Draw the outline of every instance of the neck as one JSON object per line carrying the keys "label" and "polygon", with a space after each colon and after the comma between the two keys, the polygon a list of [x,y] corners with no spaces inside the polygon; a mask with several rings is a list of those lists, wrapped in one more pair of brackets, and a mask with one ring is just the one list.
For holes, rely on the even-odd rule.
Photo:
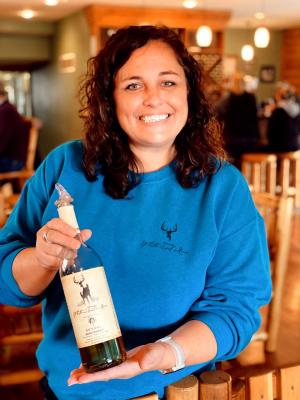
{"label": "neck", "polygon": [[170,163],[175,157],[176,153],[174,147],[168,149],[165,151],[159,150],[154,148],[143,150],[142,151],[138,149],[132,148],[132,152],[133,151],[138,161],[138,166],[139,172],[152,172],[160,169],[164,167]]}

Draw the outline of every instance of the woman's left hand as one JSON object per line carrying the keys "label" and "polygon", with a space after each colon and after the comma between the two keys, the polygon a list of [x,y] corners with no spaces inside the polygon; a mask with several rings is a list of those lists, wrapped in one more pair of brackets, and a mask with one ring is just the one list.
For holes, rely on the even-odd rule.
{"label": "woman's left hand", "polygon": [[127,379],[148,371],[164,369],[167,369],[175,365],[175,356],[170,345],[162,342],[156,342],[134,348],[127,353],[127,360],[115,367],[92,373],[87,373],[81,364],[81,367],[72,371],[68,380],[68,385],[70,386],[76,384],[87,383],[97,381],[108,381],[114,379]]}

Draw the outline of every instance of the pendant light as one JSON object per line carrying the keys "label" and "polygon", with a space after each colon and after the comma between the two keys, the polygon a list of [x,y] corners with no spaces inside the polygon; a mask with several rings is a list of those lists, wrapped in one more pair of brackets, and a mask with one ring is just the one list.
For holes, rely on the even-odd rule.
{"label": "pendant light", "polygon": [[[270,32],[265,26],[261,25],[255,30],[254,37],[254,42],[256,47],[259,48],[265,48],[268,46],[270,39]],[[261,21],[265,19],[265,0],[261,0],[261,10],[256,13],[255,14],[255,18]]]}
{"label": "pendant light", "polygon": [[182,4],[183,6],[184,7],[190,9],[194,8],[196,7],[198,2],[196,1],[198,0],[183,0]]}
{"label": "pendant light", "polygon": [[212,30],[209,26],[205,25],[203,25],[199,27],[196,33],[196,38],[197,44],[201,47],[208,47],[211,45],[212,41],[212,37],[213,35]]}
{"label": "pendant light", "polygon": [[268,46],[270,39],[270,34],[269,30],[265,27],[258,27],[255,32],[254,37],[254,42],[256,47],[259,48],[265,48]]}
{"label": "pendant light", "polygon": [[[198,29],[196,33],[196,40],[197,44],[201,47],[208,47],[211,45],[213,37],[213,33],[211,28],[208,25],[204,24],[203,23]],[[204,1],[203,3],[203,8],[205,14],[204,5]]]}
{"label": "pendant light", "polygon": [[241,56],[243,60],[244,61],[249,62],[253,60],[254,56],[254,50],[252,45],[248,44],[247,44],[243,46],[241,50]]}

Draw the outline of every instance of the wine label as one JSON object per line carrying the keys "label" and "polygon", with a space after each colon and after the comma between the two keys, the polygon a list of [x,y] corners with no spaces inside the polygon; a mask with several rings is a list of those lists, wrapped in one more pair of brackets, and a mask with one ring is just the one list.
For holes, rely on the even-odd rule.
{"label": "wine label", "polygon": [[66,206],[62,206],[58,208],[58,212],[59,216],[62,220],[76,229],[80,229],[79,228],[77,220],[75,213],[74,208],[72,205],[68,205]]}
{"label": "wine label", "polygon": [[121,332],[113,304],[105,273],[104,268],[100,267],[90,269],[64,276],[61,279],[64,292],[72,324],[78,347],[80,348],[89,346],[104,342],[121,336]]}

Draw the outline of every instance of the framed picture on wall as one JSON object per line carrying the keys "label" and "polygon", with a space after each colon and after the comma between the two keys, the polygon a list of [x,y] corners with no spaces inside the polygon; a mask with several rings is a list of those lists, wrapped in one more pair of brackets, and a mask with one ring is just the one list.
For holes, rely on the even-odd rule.
{"label": "framed picture on wall", "polygon": [[271,65],[262,65],[260,69],[260,81],[264,83],[274,83],[275,81],[276,71],[275,66]]}

